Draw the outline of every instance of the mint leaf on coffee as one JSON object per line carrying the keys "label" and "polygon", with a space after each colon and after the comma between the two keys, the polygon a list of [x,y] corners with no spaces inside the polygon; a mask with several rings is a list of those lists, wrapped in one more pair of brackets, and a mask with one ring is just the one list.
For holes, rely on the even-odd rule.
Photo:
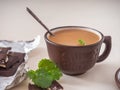
{"label": "mint leaf on coffee", "polygon": [[62,73],[58,67],[57,68],[56,64],[49,59],[42,59],[38,64],[38,69],[36,70],[29,70],[27,74],[30,79],[31,79],[33,83],[39,87],[43,88],[47,88],[51,85],[54,80],[59,80],[62,75]]}
{"label": "mint leaf on coffee", "polygon": [[85,41],[84,41],[81,39],[78,40],[78,41],[81,46],[84,46],[85,45]]}

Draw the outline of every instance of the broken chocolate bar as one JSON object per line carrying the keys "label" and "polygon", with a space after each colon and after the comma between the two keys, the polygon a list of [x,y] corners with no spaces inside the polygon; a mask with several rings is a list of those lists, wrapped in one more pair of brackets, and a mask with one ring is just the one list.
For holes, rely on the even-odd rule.
{"label": "broken chocolate bar", "polygon": [[52,84],[48,89],[49,90],[63,90],[63,88],[57,81],[53,81]]}
{"label": "broken chocolate bar", "polygon": [[0,54],[3,53],[7,53],[10,49],[11,51],[11,47],[0,47]]}
{"label": "broken chocolate bar", "polygon": [[5,67],[5,62],[7,62],[6,54],[1,53],[0,56],[0,67]]}
{"label": "broken chocolate bar", "polygon": [[21,59],[24,59],[25,54],[23,53],[13,52],[9,52],[8,55],[8,60],[6,64],[6,68],[8,69],[9,68],[13,65],[18,62],[20,62]]}
{"label": "broken chocolate bar", "polygon": [[29,83],[28,89],[31,90],[46,90],[48,89],[44,89],[40,87],[38,87],[35,85]]}
{"label": "broken chocolate bar", "polygon": [[[4,68],[8,68],[7,69],[11,67],[13,65],[18,62],[21,57],[23,57],[24,54],[16,52],[9,52],[11,51],[4,53],[0,53],[0,67]],[[4,47],[4,49],[5,49],[5,48]]]}
{"label": "broken chocolate bar", "polygon": [[[17,63],[10,68],[8,69],[0,68],[0,76],[5,76],[6,77],[14,75],[18,68],[21,63],[19,63],[21,62]],[[23,60],[22,59],[22,61],[23,61]]]}
{"label": "broken chocolate bar", "polygon": [[13,65],[18,62],[18,57],[14,55],[12,55],[12,56],[8,54],[9,55],[4,54],[0,54],[0,67],[5,68],[9,68]]}
{"label": "broken chocolate bar", "polygon": [[8,61],[4,64],[6,68],[0,67],[0,76],[10,76],[14,75],[18,68],[21,63],[25,61],[24,60],[25,54],[24,53],[10,52],[9,51],[8,57]]}
{"label": "broken chocolate bar", "polygon": [[53,81],[51,86],[48,88],[44,88],[38,87],[35,85],[31,84],[30,83],[28,87],[29,89],[30,90],[63,90],[63,88],[57,81]]}
{"label": "broken chocolate bar", "polygon": [[8,54],[10,49],[12,49],[10,47],[6,48],[4,48],[0,47],[0,67],[6,68],[6,63],[8,60],[7,54]]}

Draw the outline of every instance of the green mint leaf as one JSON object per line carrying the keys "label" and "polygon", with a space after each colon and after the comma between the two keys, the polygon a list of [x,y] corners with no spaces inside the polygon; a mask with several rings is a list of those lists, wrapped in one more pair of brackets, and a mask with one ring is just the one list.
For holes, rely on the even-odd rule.
{"label": "green mint leaf", "polygon": [[85,45],[85,40],[84,42],[81,38],[79,41],[78,39],[79,44],[83,46]]}
{"label": "green mint leaf", "polygon": [[27,73],[27,74],[30,79],[34,79],[35,77],[35,71],[31,70],[30,69]]}
{"label": "green mint leaf", "polygon": [[59,70],[61,69],[55,68],[53,69],[48,71],[48,73],[52,76],[53,80],[59,80],[62,75],[61,71]]}
{"label": "green mint leaf", "polygon": [[59,80],[59,79],[62,75],[61,71],[60,70],[56,65],[55,63],[48,59],[43,59],[39,62],[38,67],[40,68],[38,69],[43,68],[52,76],[53,80]]}
{"label": "green mint leaf", "polygon": [[50,70],[56,67],[55,63],[54,63],[49,59],[42,59],[38,64],[38,68],[46,68],[44,69],[49,70],[50,68]]}
{"label": "green mint leaf", "polygon": [[62,73],[58,67],[57,68],[56,64],[49,59],[42,59],[38,64],[38,69],[34,71],[33,70],[29,70],[28,72],[28,76],[31,80],[32,78],[32,82],[39,87],[46,88],[47,88],[51,85],[54,80],[59,80],[62,75]]}
{"label": "green mint leaf", "polygon": [[53,79],[52,78],[48,73],[49,72],[45,72],[47,71],[43,69],[37,69],[36,72],[36,78],[31,81],[35,82],[33,83],[39,87],[44,88],[48,88],[52,83]]}

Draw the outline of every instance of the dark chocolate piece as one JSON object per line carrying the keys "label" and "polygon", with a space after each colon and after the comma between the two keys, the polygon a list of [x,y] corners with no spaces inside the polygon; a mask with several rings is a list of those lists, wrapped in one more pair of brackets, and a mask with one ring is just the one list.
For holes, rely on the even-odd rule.
{"label": "dark chocolate piece", "polygon": [[5,64],[7,59],[6,56],[8,55],[1,53],[0,56],[0,67],[6,67]]}
{"label": "dark chocolate piece", "polygon": [[0,67],[6,68],[6,64],[8,60],[7,54],[10,52],[8,51],[12,49],[9,47],[3,48],[5,47],[0,47]]}
{"label": "dark chocolate piece", "polygon": [[0,67],[4,68],[8,68],[7,69],[11,67],[13,65],[19,61],[19,59],[24,59],[21,57],[24,57],[24,53],[12,52],[7,53],[9,54],[0,54]]}
{"label": "dark chocolate piece", "polygon": [[6,54],[1,53],[0,56],[0,60],[6,59]]}
{"label": "dark chocolate piece", "polygon": [[48,89],[44,89],[40,87],[38,87],[35,85],[29,83],[28,89],[31,90],[46,90]]}
{"label": "dark chocolate piece", "polygon": [[[10,57],[10,61],[9,59],[6,65],[10,67],[8,68],[4,68],[0,67],[0,76],[7,76],[5,77],[14,75],[18,68],[21,63],[24,62],[24,58],[25,54],[23,53],[10,52],[8,57]],[[14,57],[15,58],[12,57],[13,55]],[[16,63],[14,62],[17,61]],[[12,63],[12,61],[13,61],[13,62]]]}
{"label": "dark chocolate piece", "polygon": [[18,62],[20,62],[20,60],[24,59],[25,54],[23,53],[13,52],[9,52],[8,55],[8,62],[6,64],[6,68],[9,68],[13,65]]}
{"label": "dark chocolate piece", "polygon": [[7,69],[11,67],[13,66],[11,65],[13,65],[18,62],[19,62],[19,60],[17,56],[11,56],[7,55],[9,56],[5,59],[8,59],[5,65],[7,66],[4,68],[8,68]]}
{"label": "dark chocolate piece", "polygon": [[10,56],[14,56],[18,58],[19,59],[24,59],[25,53],[13,52],[9,52],[8,56],[9,55]]}
{"label": "dark chocolate piece", "polygon": [[57,81],[53,81],[51,86],[50,87],[46,89],[45,87],[45,89],[40,87],[35,86],[37,85],[29,84],[28,88],[30,89],[28,90],[63,90],[63,88]]}
{"label": "dark chocolate piece", "polygon": [[0,47],[0,53],[7,53],[10,49],[11,51],[11,47]]}
{"label": "dark chocolate piece", "polygon": [[63,90],[63,88],[57,81],[53,81],[52,84],[48,89],[49,90]]}
{"label": "dark chocolate piece", "polygon": [[[5,76],[6,77],[14,75],[18,68],[21,63],[19,63],[21,62],[17,63],[10,68],[8,69],[0,68],[0,76]],[[24,61],[24,60],[23,59],[23,61]]]}

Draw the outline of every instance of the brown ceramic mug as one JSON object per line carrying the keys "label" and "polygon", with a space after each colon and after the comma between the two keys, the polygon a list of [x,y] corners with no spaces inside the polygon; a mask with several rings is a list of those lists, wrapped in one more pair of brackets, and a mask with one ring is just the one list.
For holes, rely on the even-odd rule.
{"label": "brown ceramic mug", "polygon": [[[59,27],[51,29],[51,32],[54,34],[54,32],[56,32],[66,29],[68,30],[72,28],[73,29],[78,29],[78,30],[80,29],[89,31],[99,36],[99,40],[95,43],[93,43],[89,45],[79,46],[75,46],[69,45],[59,44],[50,40],[49,38],[50,34],[47,32],[45,35],[45,39],[48,51],[48,52],[50,59],[54,61],[59,67],[62,71],[64,73],[70,75],[79,75],[84,73],[95,65],[95,63],[98,63],[106,59],[110,52],[111,48],[111,37],[109,36],[105,36],[99,31],[95,29],[87,27],[81,26],[61,26],[63,27]],[[102,54],[100,55],[99,56],[100,52],[101,46],[103,43],[105,44],[105,48]],[[54,37],[56,36],[52,36]]]}

